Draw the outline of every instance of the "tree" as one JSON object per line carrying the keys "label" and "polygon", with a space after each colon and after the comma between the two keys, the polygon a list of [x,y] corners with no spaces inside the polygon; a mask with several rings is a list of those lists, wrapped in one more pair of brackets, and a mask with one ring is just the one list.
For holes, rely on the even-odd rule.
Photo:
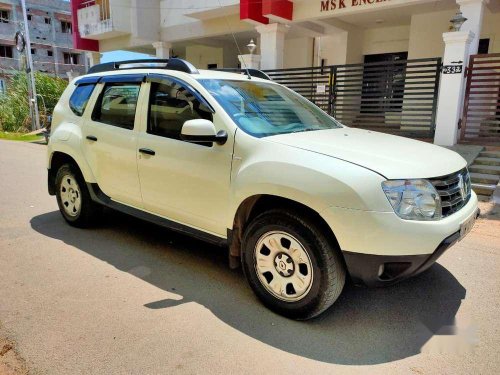
{"label": "tree", "polygon": [[[27,75],[23,72],[16,72],[9,81],[6,94],[0,96],[0,130],[11,132],[27,132],[31,130],[31,120],[29,107],[28,90],[28,80]],[[66,80],[48,75],[37,71],[35,75],[36,88],[38,96],[38,104],[42,126],[46,123],[47,116],[51,114],[61,95],[68,84]]]}

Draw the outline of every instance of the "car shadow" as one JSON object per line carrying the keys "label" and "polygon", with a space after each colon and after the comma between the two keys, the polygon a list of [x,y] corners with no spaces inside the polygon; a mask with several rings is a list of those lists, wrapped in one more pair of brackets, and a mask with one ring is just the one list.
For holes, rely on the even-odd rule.
{"label": "car shadow", "polygon": [[68,244],[164,290],[182,296],[181,300],[167,299],[149,302],[143,306],[149,309],[167,309],[191,301],[205,306],[217,317],[235,329],[255,339],[284,351],[323,362],[348,365],[363,365],[383,363],[398,360],[420,353],[422,347],[434,334],[443,334],[443,329],[454,326],[454,319],[466,291],[450,272],[438,264],[422,275],[388,288],[374,289],[355,287],[348,284],[334,306],[318,318],[305,322],[292,321],[275,314],[261,305],[253,295],[241,272],[230,270],[227,265],[227,250],[204,243],[191,238],[113,211],[105,210],[103,224],[98,228],[82,230],[68,226],[57,211],[33,217],[31,221],[32,228],[43,235],[63,241]]}

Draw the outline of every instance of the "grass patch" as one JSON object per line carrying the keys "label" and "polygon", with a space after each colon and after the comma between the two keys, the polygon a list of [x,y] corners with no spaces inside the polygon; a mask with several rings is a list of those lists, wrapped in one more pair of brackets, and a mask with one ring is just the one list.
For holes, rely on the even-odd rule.
{"label": "grass patch", "polygon": [[43,135],[28,135],[24,133],[20,133],[4,132],[0,131],[0,139],[10,140],[17,141],[22,141],[29,142],[42,140],[44,138]]}

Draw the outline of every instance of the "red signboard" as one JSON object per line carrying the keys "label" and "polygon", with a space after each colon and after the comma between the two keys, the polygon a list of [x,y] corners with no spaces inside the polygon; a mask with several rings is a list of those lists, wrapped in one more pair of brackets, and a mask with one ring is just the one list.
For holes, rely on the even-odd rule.
{"label": "red signboard", "polygon": [[292,1],[286,0],[240,0],[240,19],[261,24],[269,24],[269,19],[292,20],[293,12],[293,5]]}
{"label": "red signboard", "polygon": [[281,19],[282,20],[292,20],[293,12],[293,3],[288,0],[263,0],[262,5],[262,13],[265,17]]}
{"label": "red signboard", "polygon": [[240,19],[262,24],[268,24],[269,22],[268,18],[267,18],[262,15],[262,0],[240,0]]}

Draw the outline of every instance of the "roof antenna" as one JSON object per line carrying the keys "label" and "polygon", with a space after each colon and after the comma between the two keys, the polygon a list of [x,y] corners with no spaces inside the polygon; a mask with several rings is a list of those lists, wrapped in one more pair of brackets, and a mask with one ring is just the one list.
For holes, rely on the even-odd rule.
{"label": "roof antenna", "polygon": [[[232,29],[228,20],[227,16],[223,10],[223,15],[228,28],[231,34],[238,51],[238,52],[242,57],[242,53],[240,48],[238,44],[234,33]],[[252,80],[251,75],[247,66],[245,59],[242,59],[243,66],[249,80]],[[221,1],[222,0],[218,0],[219,5],[221,9],[222,11],[223,7]]]}

